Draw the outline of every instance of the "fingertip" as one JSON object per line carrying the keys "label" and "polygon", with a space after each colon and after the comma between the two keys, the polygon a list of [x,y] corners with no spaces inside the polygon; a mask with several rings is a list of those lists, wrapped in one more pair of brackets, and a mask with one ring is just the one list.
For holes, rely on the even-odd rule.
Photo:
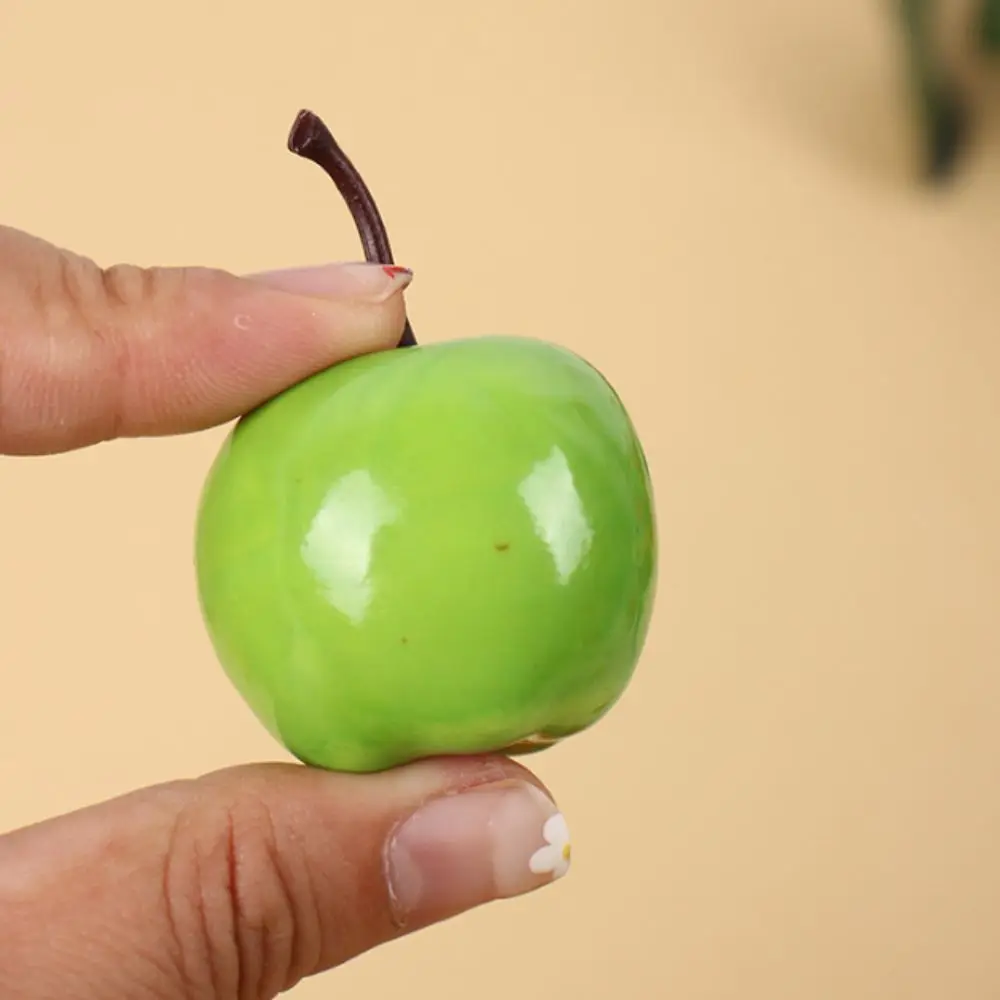
{"label": "fingertip", "polygon": [[81,448],[113,437],[159,436],[197,431],[237,418],[286,389],[328,367],[357,356],[394,347],[401,338],[406,321],[403,294],[413,275],[407,268],[362,263],[335,264],[241,277],[212,267],[144,268],[122,265],[106,268],[21,233],[0,228],[0,283],[4,298],[4,390],[0,398],[0,450],[13,454],[35,454]]}
{"label": "fingertip", "polygon": [[346,262],[304,267],[273,270],[246,275],[247,279],[268,287],[306,297],[345,302],[350,301],[380,304],[403,290],[412,282],[413,272],[405,267],[366,262]]}
{"label": "fingertip", "polygon": [[386,274],[380,266],[346,264],[268,272],[241,276],[223,272],[203,272],[204,301],[210,304],[221,326],[234,328],[243,347],[257,342],[270,347],[278,358],[285,347],[284,357],[291,361],[303,352],[313,365],[325,366],[365,352],[396,346],[407,318],[403,294],[412,276],[404,269],[406,277]]}
{"label": "fingertip", "polygon": [[[0,880],[14,871],[32,902],[26,919],[64,940],[94,941],[85,956],[61,952],[52,968],[53,983],[77,983],[82,969],[94,984],[130,982],[140,991],[167,995],[179,968],[189,981],[210,984],[221,974],[225,985],[252,980],[269,996],[390,940],[490,902],[535,890],[562,877],[569,868],[569,831],[551,796],[525,768],[505,757],[434,758],[373,775],[340,774],[288,763],[242,766],[145,790],[7,836]],[[46,952],[38,938],[26,938],[14,949],[13,964],[30,965]],[[157,962],[122,962],[122,955],[154,955]]]}
{"label": "fingertip", "polygon": [[[331,898],[323,904],[347,920],[351,905],[362,905],[371,918],[367,925],[354,922],[358,937],[349,945],[352,954],[400,934],[414,931],[489,903],[529,893],[561,879],[569,872],[571,851],[567,823],[548,788],[522,764],[500,755],[429,758],[375,774],[345,774],[296,765],[250,768],[215,776],[239,795],[266,799],[278,821],[295,816],[299,821],[294,836],[308,857],[314,885],[326,886]],[[339,950],[328,953],[326,966],[345,959]],[[354,882],[343,879],[345,858]]]}
{"label": "fingertip", "polygon": [[[121,393],[124,413],[118,423],[122,436],[177,434],[200,430],[235,419],[298,383],[330,367],[358,356],[396,347],[405,325],[404,282],[386,275],[383,284],[393,286],[389,295],[351,294],[365,283],[357,278],[330,284],[328,295],[306,294],[268,281],[216,271],[187,270],[183,296],[176,298],[171,315],[163,315],[163,334],[144,351],[131,351],[130,380]],[[183,326],[178,314],[183,312],[189,318]]]}
{"label": "fingertip", "polygon": [[[488,903],[532,892],[561,878],[569,872],[570,850],[568,827],[552,793],[540,779],[520,763],[502,755],[432,757],[376,774],[349,775],[303,769],[306,776],[324,787],[331,807],[356,816],[356,847],[363,856],[376,849],[381,855],[379,874],[383,887],[368,896],[386,898],[391,925],[398,931],[411,932]],[[367,866],[360,862],[354,870],[363,871]]]}
{"label": "fingertip", "polygon": [[402,334],[406,318],[403,293],[414,277],[410,269],[394,265],[349,262],[269,271],[243,276],[252,284],[308,302],[336,335],[332,342],[336,351],[335,360],[396,346]]}
{"label": "fingertip", "polygon": [[568,828],[553,799],[536,782],[509,778],[470,786],[455,793],[438,795],[423,803],[397,827],[385,846],[385,872],[394,922],[401,928],[413,930],[444,920],[490,902],[522,895],[540,888],[568,874],[570,855]]}

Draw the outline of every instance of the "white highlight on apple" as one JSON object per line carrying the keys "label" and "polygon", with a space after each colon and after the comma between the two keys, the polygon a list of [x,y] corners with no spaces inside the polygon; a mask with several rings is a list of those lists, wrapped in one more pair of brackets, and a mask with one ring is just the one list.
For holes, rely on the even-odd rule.
{"label": "white highlight on apple", "polygon": [[395,521],[399,515],[399,508],[366,470],[356,470],[339,479],[328,492],[313,520],[301,548],[302,557],[324,589],[325,594],[330,603],[357,625],[364,619],[373,595],[373,586],[369,577],[374,539],[379,530]]}
{"label": "white highlight on apple", "polygon": [[519,493],[531,513],[539,537],[544,541],[552,556],[560,582],[566,584],[589,552],[593,537],[593,530],[588,520],[566,456],[559,447],[553,447],[549,457],[535,464],[532,471],[519,485]]}

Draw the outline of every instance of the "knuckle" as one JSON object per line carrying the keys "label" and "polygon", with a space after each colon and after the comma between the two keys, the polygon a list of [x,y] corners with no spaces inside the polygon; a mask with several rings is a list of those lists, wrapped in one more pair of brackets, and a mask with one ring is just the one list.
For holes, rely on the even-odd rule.
{"label": "knuckle", "polygon": [[212,293],[212,285],[182,268],[145,268],[121,263],[104,269],[89,259],[0,226],[0,450],[19,454],[81,446],[122,435],[146,432],[163,402],[151,380],[150,370],[172,346],[173,326],[187,321]]}
{"label": "knuckle", "polygon": [[[31,280],[22,286],[28,311],[16,325],[28,331],[37,331],[33,341],[40,346],[21,351],[29,356],[22,365],[21,382],[29,387],[31,398],[45,400],[58,398],[63,384],[76,384],[84,371],[92,390],[82,395],[81,412],[72,414],[74,424],[85,427],[87,440],[107,440],[121,435],[135,408],[134,375],[143,338],[154,330],[153,319],[183,293],[183,272],[121,264],[104,269],[89,259],[66,251],[40,257],[32,271]],[[58,364],[41,349],[43,343],[58,351]],[[13,364],[8,360],[4,367],[9,371]]]}
{"label": "knuckle", "polygon": [[[114,314],[117,301],[109,296],[108,272],[89,259],[74,254],[63,252],[52,257],[47,273],[42,274],[34,290],[36,307],[41,316],[43,329],[57,329],[71,324],[102,341],[108,340],[115,330]],[[115,284],[125,285],[122,278],[115,278]]]}
{"label": "knuckle", "polygon": [[126,316],[130,323],[134,322],[137,312],[155,306],[176,295],[183,280],[183,272],[161,268],[145,268],[124,263],[102,268],[90,259],[66,251],[53,257],[52,273],[36,287],[37,301],[41,309],[56,313],[52,320],[67,319],[76,320],[87,332],[100,339],[109,339],[122,332],[122,321]]}
{"label": "knuckle", "polygon": [[177,816],[164,865],[163,894],[168,926],[176,948],[183,977],[193,995],[257,998],[277,996],[307,975],[318,959],[318,918],[305,870],[293,841],[281,837],[266,804],[250,795],[227,801],[198,802]]}
{"label": "knuckle", "polygon": [[110,310],[121,307],[131,310],[135,307],[155,299],[161,291],[165,272],[126,264],[119,264],[98,270],[106,307]]}

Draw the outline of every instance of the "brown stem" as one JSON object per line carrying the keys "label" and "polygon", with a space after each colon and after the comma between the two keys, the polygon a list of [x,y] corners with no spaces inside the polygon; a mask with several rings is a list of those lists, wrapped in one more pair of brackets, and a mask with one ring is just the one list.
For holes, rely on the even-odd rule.
{"label": "brown stem", "polygon": [[[290,151],[319,165],[331,179],[348,206],[362,242],[367,262],[393,265],[394,261],[387,232],[376,204],[365,182],[322,120],[312,112],[304,110],[298,114],[289,135],[288,146]],[[398,347],[416,346],[416,342],[408,318]]]}

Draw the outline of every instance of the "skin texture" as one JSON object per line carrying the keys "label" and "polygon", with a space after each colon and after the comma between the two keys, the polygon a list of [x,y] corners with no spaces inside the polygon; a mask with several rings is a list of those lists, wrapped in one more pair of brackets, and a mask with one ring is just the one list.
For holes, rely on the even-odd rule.
{"label": "skin texture", "polygon": [[656,582],[655,530],[649,473],[636,434],[617,396],[600,374],[576,356],[550,344],[512,338],[484,338],[368,355],[308,380],[244,419],[227,442],[206,484],[197,535],[198,580],[205,617],[221,661],[240,692],[269,730],[303,761],[331,769],[369,772],[431,755],[534,750],[591,725],[615,703],[632,675],[645,637]]}
{"label": "skin texture", "polygon": [[102,268],[83,256],[60,250],[41,240],[0,225],[0,397],[0,451],[13,456],[61,452],[116,438],[181,434],[231,420],[289,386],[341,360],[388,346],[406,319],[400,295],[377,303],[339,268],[320,269],[298,295],[211,268],[141,268],[125,264]]}
{"label": "skin texture", "polygon": [[[271,1000],[300,981],[404,935],[483,904],[545,886],[552,877],[534,872],[528,859],[547,850],[543,822],[561,828],[540,782],[510,759],[495,757],[434,759],[375,775],[336,774],[292,764],[253,764],[144,789],[0,836],[0,996],[5,1000]],[[109,438],[182,433],[221,424],[314,373],[366,352],[386,350],[399,341],[405,318],[400,286],[333,266],[251,279],[201,268],[105,267],[14,230],[0,227],[0,455],[42,455],[84,447]],[[19,461],[4,457],[6,474],[18,476]],[[16,615],[19,596],[14,586],[6,610]],[[88,667],[99,673],[101,650],[94,650]],[[16,581],[17,565],[4,567]]]}

